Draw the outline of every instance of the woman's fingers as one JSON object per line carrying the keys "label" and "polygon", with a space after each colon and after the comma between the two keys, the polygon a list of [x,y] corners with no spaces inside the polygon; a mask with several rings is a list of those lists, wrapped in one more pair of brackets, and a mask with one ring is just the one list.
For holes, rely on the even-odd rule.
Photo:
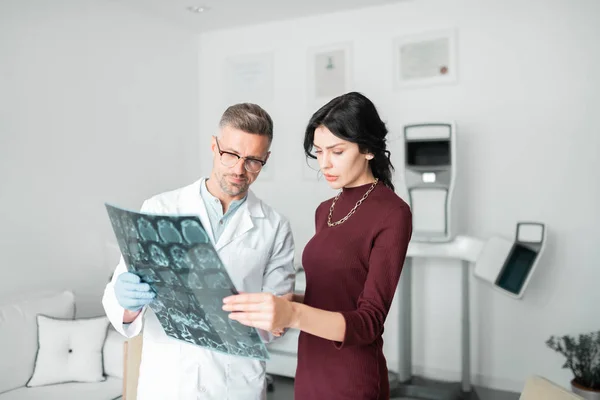
{"label": "woman's fingers", "polygon": [[223,305],[222,309],[225,311],[238,312],[247,312],[266,311],[271,310],[274,308],[268,304],[270,303],[261,303],[230,303]]}
{"label": "woman's fingers", "polygon": [[273,295],[265,292],[259,293],[247,293],[229,296],[224,298],[223,301],[224,304],[234,304],[255,303],[259,303],[267,301],[274,296]]}
{"label": "woman's fingers", "polygon": [[283,328],[289,323],[290,305],[288,298],[292,295],[277,297],[269,293],[249,293],[231,296],[224,299],[222,309],[230,313],[229,318],[237,321],[246,326],[251,326],[270,331],[276,328]]}
{"label": "woman's fingers", "polygon": [[255,312],[237,312],[235,313],[230,313],[229,316],[230,319],[233,319],[241,322],[242,320],[244,321],[265,322],[272,321],[272,315],[267,313]]}
{"label": "woman's fingers", "polygon": [[272,319],[269,315],[258,313],[233,313],[228,315],[230,319],[235,320],[244,325],[254,327],[265,330],[270,330],[274,328],[273,324]]}

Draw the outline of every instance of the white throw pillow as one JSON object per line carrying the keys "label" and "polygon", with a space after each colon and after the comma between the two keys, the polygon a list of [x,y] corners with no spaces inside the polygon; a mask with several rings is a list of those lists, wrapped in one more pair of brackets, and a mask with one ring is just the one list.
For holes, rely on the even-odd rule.
{"label": "white throw pillow", "polygon": [[103,352],[104,371],[105,375],[123,379],[124,375],[123,373],[124,367],[124,344],[127,339],[119,333],[111,326],[109,326],[107,337],[104,345]]}
{"label": "white throw pillow", "polygon": [[32,375],[38,348],[38,338],[37,315],[41,314],[62,319],[73,319],[75,315],[75,302],[74,294],[69,291],[59,293],[46,291],[34,293],[24,293],[0,300],[0,393],[19,388],[25,386]]}
{"label": "white throw pillow", "polygon": [[50,318],[43,315],[37,315],[38,329],[38,351],[33,374],[26,386],[31,387],[70,382],[97,382],[105,380],[103,368],[102,350],[106,337],[109,320],[105,316],[96,318],[68,320]]}

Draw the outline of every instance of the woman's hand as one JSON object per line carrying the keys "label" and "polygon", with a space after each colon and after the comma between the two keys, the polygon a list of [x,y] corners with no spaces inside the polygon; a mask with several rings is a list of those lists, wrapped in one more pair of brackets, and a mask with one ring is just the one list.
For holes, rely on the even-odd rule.
{"label": "woman's hand", "polygon": [[291,327],[295,324],[297,317],[292,301],[292,294],[288,294],[283,296],[275,296],[269,293],[247,293],[227,297],[223,299],[223,310],[230,311],[229,318],[237,321],[244,325],[250,326],[272,332],[276,336],[280,336],[283,332],[284,328]]}

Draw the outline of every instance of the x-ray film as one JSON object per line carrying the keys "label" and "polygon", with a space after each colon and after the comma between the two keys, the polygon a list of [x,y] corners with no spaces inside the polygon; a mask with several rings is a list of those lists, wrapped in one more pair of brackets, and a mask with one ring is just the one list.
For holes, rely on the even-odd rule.
{"label": "x-ray film", "polygon": [[129,271],[138,274],[144,282],[148,283],[157,295],[149,305],[156,315],[167,336],[223,353],[264,360],[270,357],[255,327],[248,327],[228,318],[228,312],[222,310],[222,298],[238,292],[197,216],[161,215],[135,212],[105,204],[123,257]]}

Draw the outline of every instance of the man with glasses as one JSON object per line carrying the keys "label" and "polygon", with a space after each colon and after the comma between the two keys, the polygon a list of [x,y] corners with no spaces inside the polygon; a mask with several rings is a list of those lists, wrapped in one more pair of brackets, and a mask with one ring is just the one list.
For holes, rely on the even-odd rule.
{"label": "man with glasses", "polygon": [[[219,125],[219,134],[211,139],[213,162],[211,174],[186,187],[154,196],[143,203],[141,211],[153,213],[198,215],[228,271],[237,289],[242,292],[266,292],[281,296],[292,292],[294,287],[294,243],[289,222],[272,208],[256,197],[249,189],[268,159],[273,133],[273,124],[269,114],[258,105],[245,103],[231,106],[224,112]],[[220,353],[169,338],[165,333],[152,310],[147,306],[155,296],[148,285],[140,281],[138,275],[128,272],[122,259],[105,291],[102,304],[115,329],[128,338],[143,332],[143,345],[137,396],[138,400],[157,399],[218,399],[265,400],[265,362]],[[271,341],[274,337],[266,331],[258,331],[265,342]]]}

